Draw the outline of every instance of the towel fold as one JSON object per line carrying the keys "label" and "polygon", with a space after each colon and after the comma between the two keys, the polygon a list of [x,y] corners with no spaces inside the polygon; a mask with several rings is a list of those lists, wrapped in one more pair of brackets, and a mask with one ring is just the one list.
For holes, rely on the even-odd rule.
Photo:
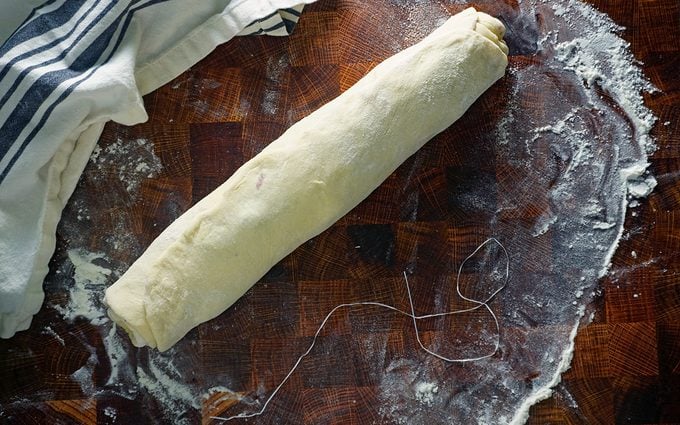
{"label": "towel fold", "polygon": [[125,125],[133,125],[147,120],[142,97],[176,77],[207,55],[218,45],[238,35],[264,34],[287,35],[294,27],[304,4],[314,0],[90,0],[77,2],[68,0],[48,0],[30,12],[25,6],[18,7],[12,2],[0,3],[0,14],[19,25],[12,34],[2,33],[0,39],[7,37],[0,49],[0,337],[9,338],[17,331],[27,329],[34,314],[38,312],[44,297],[42,285],[55,244],[56,227],[64,207],[70,197],[106,122],[112,120]]}

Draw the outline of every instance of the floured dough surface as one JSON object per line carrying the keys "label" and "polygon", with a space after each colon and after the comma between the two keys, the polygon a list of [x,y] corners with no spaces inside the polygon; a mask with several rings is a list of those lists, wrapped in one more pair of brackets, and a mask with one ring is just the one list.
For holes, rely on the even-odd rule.
{"label": "floured dough surface", "polygon": [[126,329],[135,345],[168,349],[194,327],[220,314],[240,297],[275,264],[301,244],[326,229],[365,198],[405,160],[429,140],[457,120],[484,91],[503,75],[507,62],[507,48],[502,40],[504,28],[500,21],[470,8],[451,18],[421,42],[384,61],[347,91],[294,125],[259,154],[241,167],[223,184],[199,202],[168,227],[118,281],[107,290],[105,299],[111,317]]}

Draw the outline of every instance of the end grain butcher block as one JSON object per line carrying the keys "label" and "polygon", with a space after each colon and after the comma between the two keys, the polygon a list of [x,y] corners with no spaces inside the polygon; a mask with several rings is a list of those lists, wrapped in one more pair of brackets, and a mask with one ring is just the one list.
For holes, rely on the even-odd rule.
{"label": "end grain butcher block", "polygon": [[[521,109],[540,119],[565,104],[582,101],[566,83],[573,71],[554,72],[546,50],[537,51],[537,42],[572,3],[536,3],[536,14],[526,14],[527,5],[509,1],[485,1],[468,4],[434,1],[319,1],[306,7],[294,34],[285,38],[258,37],[238,38],[220,47],[199,64],[145,99],[150,121],[134,127],[107,124],[99,146],[62,218],[57,249],[45,285],[47,300],[30,329],[0,343],[0,422],[89,424],[166,423],[171,415],[188,423],[221,423],[209,417],[257,410],[310,343],[321,321],[336,304],[373,300],[409,310],[403,272],[407,272],[417,313],[426,314],[441,306],[456,310],[466,306],[455,294],[456,280],[465,295],[475,291],[469,276],[484,267],[486,257],[472,256],[458,276],[459,266],[485,239],[536,223],[552,207],[505,153],[498,127],[519,138],[507,141],[524,149],[537,133],[518,135],[516,124],[502,125],[516,88],[523,91]],[[150,348],[135,349],[114,327],[121,350],[111,350],[110,322],[105,326],[90,317],[64,317],[76,288],[100,293],[127,269],[172,221],[207,195],[296,122],[339,95],[386,58],[420,40],[447,17],[471,5],[504,21],[510,61],[508,74],[475,102],[465,116],[401,165],[376,191],[337,223],[283,259],[225,313],[191,331],[166,358]],[[646,95],[645,103],[659,119],[652,132],[658,148],[649,159],[658,184],[653,193],[628,210],[623,238],[585,316],[594,315],[579,331],[571,364],[552,396],[532,407],[527,423],[680,424],[680,233],[673,218],[680,205],[679,85],[676,72],[680,64],[680,9],[674,0],[589,2],[625,29],[621,34],[658,92]],[[374,307],[341,310],[329,320],[309,355],[268,406],[263,416],[233,423],[359,424],[372,423],[445,423],[446,409],[466,410],[443,399],[451,379],[470,389],[486,378],[474,363],[451,366],[425,355],[416,342],[411,318]],[[531,347],[503,344],[525,331],[517,323],[529,323],[533,316],[511,318],[516,304],[506,297],[529,277],[547,272],[536,265],[558,261],[559,234],[549,226],[547,232],[509,246],[511,276],[505,289],[489,305],[501,318],[501,357],[526,356],[526,362],[514,363],[498,386],[519,385],[526,390],[541,379],[542,370],[524,367],[537,362]],[[494,328],[487,311],[482,307],[468,316],[420,321],[419,332],[425,346],[463,357],[493,349]],[[548,144],[532,153],[543,161],[546,170],[565,170],[564,158]],[[537,335],[565,333],[563,324],[538,321],[525,326]],[[185,389],[218,388],[195,407],[185,401]],[[501,210],[507,190],[524,199],[522,210]],[[556,91],[566,94],[559,103],[547,94]],[[478,408],[494,403],[491,391]],[[523,79],[526,70],[537,70],[533,79]],[[91,306],[101,312],[101,298],[95,298]],[[555,38],[572,36],[564,26]],[[598,94],[616,105],[603,88]]]}
{"label": "end grain butcher block", "polygon": [[118,281],[106,291],[105,301],[110,316],[129,333],[136,346],[150,346],[165,351],[196,326],[221,314],[276,264],[300,245],[328,228],[363,200],[403,162],[437,134],[457,120],[482,93],[504,74],[507,63],[507,47],[502,40],[505,29],[499,20],[469,8],[452,17],[420,42],[382,62],[344,93],[289,128],[284,134],[237,170],[227,181],[185,213],[166,229]]}

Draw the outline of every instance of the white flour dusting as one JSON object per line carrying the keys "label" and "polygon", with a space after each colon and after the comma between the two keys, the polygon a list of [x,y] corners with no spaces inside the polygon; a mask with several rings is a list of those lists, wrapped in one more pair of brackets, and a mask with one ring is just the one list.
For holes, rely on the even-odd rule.
{"label": "white flour dusting", "polygon": [[125,252],[131,257],[139,256],[142,250],[136,236],[130,230],[130,215],[125,213],[130,210],[137,198],[144,182],[159,175],[162,170],[162,160],[155,154],[153,144],[149,139],[127,137],[123,134],[107,145],[96,146],[84,174],[84,179],[88,184],[88,190],[97,193],[104,188],[107,195],[97,198],[82,196],[76,191],[67,205],[60,225],[64,234],[68,236],[70,246],[75,247],[88,246],[91,242],[91,233],[82,231],[86,228],[100,229],[102,222],[110,223],[111,227],[103,235],[103,239],[98,246],[99,251],[109,253],[111,266],[118,261],[117,254]]}
{"label": "white flour dusting", "polygon": [[434,383],[430,382],[418,382],[415,387],[415,397],[419,402],[428,406],[431,406],[433,403],[438,391],[438,385]]}
{"label": "white flour dusting", "polygon": [[446,402],[454,397],[446,388],[442,388],[443,377],[432,378],[428,373],[437,368],[437,362],[427,357],[423,356],[416,358],[404,358],[391,361],[379,372],[381,379],[379,387],[379,396],[380,406],[377,413],[382,417],[378,423],[391,423],[403,425],[408,425],[418,423],[458,423],[450,422],[449,407]]}
{"label": "white flour dusting", "polygon": [[108,406],[104,409],[104,411],[103,412],[105,416],[109,418],[115,423],[115,421],[117,417],[117,411],[114,407]]}
{"label": "white flour dusting", "polygon": [[94,369],[99,365],[99,361],[95,347],[88,346],[86,347],[90,354],[85,364],[70,375],[80,385],[82,392],[88,396],[95,394],[95,387],[93,373]]}
{"label": "white flour dusting", "polygon": [[[97,388],[94,382],[95,370],[107,362],[98,356],[96,348],[78,334],[79,340],[90,354],[85,363],[70,376],[80,385],[85,396],[93,396],[110,392],[126,398],[135,398],[142,391],[150,395],[168,418],[174,418],[176,423],[191,423],[190,419],[182,416],[190,409],[199,410],[202,391],[186,382],[188,372],[186,367],[179,368],[174,364],[186,354],[176,354],[175,349],[162,353],[153,350],[140,360],[128,355],[134,349],[125,337],[121,337],[114,323],[109,320],[102,300],[105,288],[113,282],[122,272],[110,268],[110,261],[105,254],[89,252],[83,249],[70,249],[68,253],[68,260],[62,264],[59,275],[67,281],[71,279],[68,303],[64,306],[53,306],[68,321],[84,319],[96,326],[101,333],[102,341],[108,362],[109,375],[103,388]],[[53,336],[63,344],[63,340],[55,333]],[[52,335],[49,327],[43,332]]]}
{"label": "white flour dusting", "polygon": [[46,326],[41,332],[42,335],[50,336],[58,341],[60,345],[65,346],[65,342],[63,338],[54,331],[50,326]]}
{"label": "white flour dusting", "polygon": [[105,254],[88,252],[78,249],[70,249],[67,254],[73,270],[73,283],[69,290],[69,303],[65,306],[55,306],[65,319],[72,321],[79,317],[83,317],[95,325],[100,325],[108,321],[101,300],[108,281],[111,274],[111,270],[101,265],[106,259]]}
{"label": "white flour dusting", "polygon": [[[173,352],[161,354],[153,350],[141,358],[132,354],[136,350],[106,315],[106,308],[103,302],[104,290],[118,278],[129,265],[114,261],[109,255],[76,247],[88,244],[88,233],[82,231],[83,224],[97,220],[100,213],[92,197],[79,198],[76,193],[70,208],[75,208],[76,214],[67,214],[60,225],[71,235],[67,257],[55,273],[55,277],[63,282],[59,285],[68,288],[68,302],[64,305],[54,305],[55,309],[68,321],[85,320],[95,326],[100,334],[106,357],[101,357],[89,338],[79,332],[74,335],[85,350],[90,353],[86,362],[70,376],[79,384],[85,396],[93,397],[99,394],[113,394],[129,399],[140,397],[151,397],[168,420],[172,419],[176,423],[191,423],[185,412],[199,407],[202,391],[185,382],[188,373],[184,369],[180,372],[174,365]],[[160,161],[153,153],[152,145],[144,138],[126,142],[119,138],[116,142],[102,149],[96,149],[91,159],[90,176],[96,181],[101,178],[96,173],[106,173],[117,167],[116,173],[130,198],[135,198],[143,180],[155,176],[160,170]],[[129,249],[137,245],[127,226],[114,221],[115,235],[105,237],[114,255],[120,249]],[[102,366],[108,375],[102,387],[96,387],[94,375],[101,372]],[[108,407],[104,414],[113,420],[117,417],[116,409]],[[42,332],[54,337],[63,345],[63,340],[49,327]],[[127,166],[118,167],[119,163],[127,163]]]}
{"label": "white flour dusting", "polygon": [[117,336],[117,326],[113,323],[103,340],[110,366],[110,373],[105,386],[119,386],[125,381],[125,377],[131,375],[132,369],[132,365],[128,356],[128,351],[129,347],[123,344],[121,339]]}
{"label": "white flour dusting", "polygon": [[172,363],[172,355],[167,355],[163,356],[154,356],[149,363],[148,371],[141,367],[137,367],[137,377],[140,384],[145,388],[158,400],[167,405],[165,407],[171,409],[177,413],[181,413],[189,406],[197,410],[200,406],[200,396],[190,387],[184,384],[182,375]]}
{"label": "white flour dusting", "polygon": [[[501,145],[507,147],[503,152],[512,163],[527,170],[527,182],[533,189],[545,187],[550,216],[551,256],[557,263],[548,265],[542,277],[522,276],[527,288],[541,284],[541,305],[552,305],[547,315],[518,304],[517,309],[536,323],[572,324],[570,332],[553,338],[532,336],[530,331],[523,339],[527,347],[525,356],[535,356],[557,346],[560,352],[551,354],[550,361],[525,365],[541,372],[526,390],[500,398],[505,403],[518,403],[515,411],[506,415],[501,423],[521,424],[527,420],[530,406],[550,396],[562,373],[570,364],[578,325],[595,293],[598,279],[605,275],[622,234],[629,198],[647,196],[657,183],[647,171],[647,155],[655,149],[649,133],[657,119],[644,105],[642,93],[654,90],[642,74],[626,42],[618,34],[622,30],[605,15],[578,1],[561,1],[524,3],[521,8],[525,17],[539,16],[544,36],[537,43],[537,55],[543,63],[539,66],[528,66],[512,70],[516,86],[527,89],[537,80],[542,88],[552,78],[555,94],[545,93],[544,103],[551,106],[543,111],[522,110],[519,106],[522,98],[522,88],[516,90],[517,95],[501,122],[500,136],[510,137]],[[528,131],[534,137],[526,143],[528,155],[512,153],[512,137]],[[509,194],[506,208],[512,209],[512,197],[523,200],[532,197],[522,196],[520,188]],[[547,233],[545,220],[538,219],[542,233],[534,233],[535,238]],[[542,184],[540,174],[531,172],[532,167],[548,175],[549,180]],[[479,419],[479,423],[494,423],[492,414]],[[500,407],[491,413],[503,411]]]}
{"label": "white flour dusting", "polygon": [[275,115],[278,111],[282,97],[282,93],[280,89],[283,82],[284,74],[289,65],[287,57],[283,56],[277,57],[279,58],[271,57],[267,60],[266,73],[266,84],[264,90],[263,98],[261,100],[261,105],[263,112],[267,115]]}
{"label": "white flour dusting", "polygon": [[157,176],[162,168],[161,159],[154,154],[153,145],[148,139],[142,138],[128,140],[118,137],[115,142],[103,147],[97,145],[89,161],[94,165],[91,170],[99,174],[90,174],[95,181],[104,181],[104,177],[108,175],[115,175],[124,186],[125,190],[131,195],[136,194],[143,180]]}

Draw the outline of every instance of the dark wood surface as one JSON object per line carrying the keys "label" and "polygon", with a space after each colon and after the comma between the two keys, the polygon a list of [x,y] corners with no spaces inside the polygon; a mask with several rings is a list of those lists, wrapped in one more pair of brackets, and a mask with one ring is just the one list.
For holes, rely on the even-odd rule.
{"label": "dark wood surface", "polygon": [[[225,44],[192,69],[145,98],[150,121],[130,128],[110,123],[100,141],[103,147],[120,140],[150,139],[163,165],[160,174],[141,183],[137,195],[132,198],[115,178],[117,170],[88,168],[75,194],[97,208],[101,229],[81,229],[77,235],[62,225],[53,266],[65,257],[65,250],[75,238],[94,251],[111,250],[106,237],[122,225],[135,242],[114,255],[117,262],[129,265],[167,224],[227,178],[243,163],[295,122],[342,92],[380,61],[394,53],[393,38],[408,40],[408,28],[374,28],[366,15],[403,13],[406,22],[409,10],[388,2],[321,1],[307,8],[293,36],[286,38],[256,37],[237,39]],[[622,34],[659,92],[646,96],[646,103],[660,119],[653,132],[659,148],[653,155],[651,169],[660,184],[626,219],[626,228],[636,230],[622,241],[613,261],[614,274],[601,280],[601,294],[594,300],[594,321],[582,327],[577,337],[574,360],[551,398],[532,407],[529,424],[680,424],[680,225],[680,77],[680,4],[675,0],[597,1],[590,2],[626,28]],[[404,299],[399,280],[405,262],[398,256],[383,257],[392,244],[418,243],[423,251],[421,269],[447,260],[453,243],[458,262],[483,239],[486,231],[471,224],[454,229],[453,242],[441,242],[447,225],[436,219],[436,200],[423,206],[417,223],[410,223],[404,213],[405,195],[398,190],[413,164],[409,162],[359,207],[311,243],[306,244],[273,269],[244,301],[217,319],[220,326],[202,325],[188,336],[202,347],[196,352],[196,380],[228,374],[233,378],[230,389],[246,392],[259,384],[271,388],[282,378],[327,311],[341,302],[369,298],[392,302]],[[69,375],[86,363],[90,355],[72,335],[80,331],[103,356],[100,333],[89,322],[62,323],[53,309],[42,309],[30,330],[0,344],[0,413],[0,423],[12,416],[11,423],[113,423],[103,411],[108,404],[117,407],[117,423],[146,423],[155,408],[148,398],[129,400],[89,396]],[[374,401],[376,382],[360,369],[361,337],[346,338],[364,317],[342,315],[330,322],[334,330],[320,339],[323,373],[333,384],[327,387],[314,377],[323,374],[309,365],[271,405],[276,412],[260,423],[380,423],[380,418],[355,400]],[[396,353],[404,349],[408,320],[385,316],[374,323],[375,332],[388,335],[389,347]],[[474,146],[451,147],[441,143],[428,147],[428,157],[446,166],[461,164]],[[486,125],[482,113],[495,110],[482,99],[452,132],[465,134],[468,129]],[[514,2],[475,2],[481,10],[502,15]],[[421,190],[425,195],[445,190],[447,182],[435,174]],[[47,302],[60,303],[68,296],[64,289],[48,284]],[[209,415],[222,413],[228,406],[219,403],[214,409],[203,409],[203,423],[210,423]],[[66,341],[63,345],[41,333],[47,324]],[[279,315],[274,303],[296,307],[297,315]],[[533,59],[511,51],[511,62],[520,63]],[[432,4],[456,13],[463,5]],[[231,345],[236,333],[246,333],[249,337]],[[70,205],[64,216],[79,214],[77,207]],[[360,281],[362,285],[345,286],[347,279]],[[490,90],[498,94],[505,88],[502,83]],[[271,370],[263,379],[255,370]],[[458,210],[448,211],[454,222]],[[275,85],[277,96],[267,97]],[[355,364],[348,372],[347,359]],[[325,344],[337,351],[323,351]],[[364,245],[366,250],[347,248]]]}

